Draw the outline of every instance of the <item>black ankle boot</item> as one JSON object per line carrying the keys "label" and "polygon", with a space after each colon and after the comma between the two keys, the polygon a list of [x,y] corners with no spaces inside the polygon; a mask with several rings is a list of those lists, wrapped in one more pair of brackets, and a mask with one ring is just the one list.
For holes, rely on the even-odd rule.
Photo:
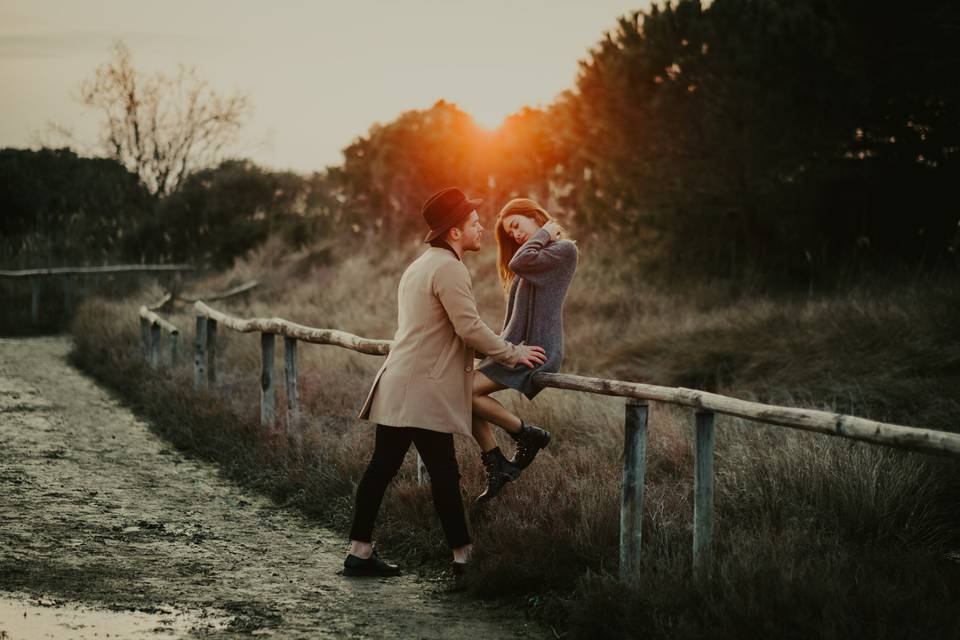
{"label": "black ankle boot", "polygon": [[518,477],[520,472],[519,468],[505,457],[498,446],[487,453],[481,453],[481,457],[486,473],[487,485],[484,491],[477,498],[477,503],[483,503],[492,499],[497,496],[505,485]]}
{"label": "black ankle boot", "polygon": [[518,434],[511,434],[511,436],[517,444],[516,452],[510,462],[514,464],[518,469],[522,470],[529,466],[540,450],[546,447],[550,443],[551,435],[548,431],[536,426],[522,423],[521,430]]}

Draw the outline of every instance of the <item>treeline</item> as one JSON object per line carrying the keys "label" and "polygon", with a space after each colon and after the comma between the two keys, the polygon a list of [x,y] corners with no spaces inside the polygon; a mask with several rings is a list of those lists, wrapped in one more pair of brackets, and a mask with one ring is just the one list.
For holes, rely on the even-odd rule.
{"label": "treeline", "polygon": [[190,174],[174,192],[165,196],[151,194],[134,174],[114,160],[79,157],[69,149],[0,149],[0,200],[3,204],[3,216],[0,222],[0,261],[7,267],[49,266],[133,262],[189,262],[215,268],[229,267],[235,259],[255,248],[273,234],[280,234],[296,247],[330,232],[324,212],[329,193],[324,173],[306,177],[290,172],[271,172],[245,160],[232,160]]}
{"label": "treeline", "polygon": [[[489,218],[510,196],[531,195],[549,206],[583,240],[616,240],[629,256],[644,256],[681,273],[738,276],[748,272],[804,283],[844,269],[957,264],[959,209],[952,191],[959,182],[960,114],[960,5],[943,0],[921,0],[907,7],[864,0],[716,0],[707,6],[687,0],[624,16],[583,59],[574,87],[544,109],[523,109],[494,131],[485,131],[456,106],[442,101],[375,126],[345,149],[343,164],[309,176],[267,171],[243,160],[194,173],[169,196],[149,197],[115,166],[76,157],[66,151],[4,152],[1,168],[4,189],[16,190],[14,216],[4,214],[4,256],[48,246],[93,261],[118,251],[128,259],[195,260],[222,267],[277,232],[296,245],[322,238],[413,237],[421,231],[420,204],[437,189],[454,183],[487,200],[483,213]],[[49,172],[59,161],[68,171],[46,184],[39,176],[19,183],[27,165]],[[89,180],[79,165],[95,162],[103,175]],[[78,190],[68,197],[49,197],[51,188],[72,190],[73,180]]]}
{"label": "treeline", "polygon": [[417,203],[441,184],[457,183],[488,197],[494,208],[514,194],[531,194],[561,213],[581,237],[615,238],[680,271],[736,276],[748,271],[804,282],[847,268],[956,263],[960,212],[953,194],[960,170],[960,4],[941,0],[922,0],[909,6],[853,0],[716,0],[706,7],[695,1],[683,1],[623,17],[582,62],[575,86],[545,110],[521,110],[494,133],[483,132],[453,106],[439,103],[428,111],[407,113],[386,126],[378,127],[346,149],[342,180],[347,201],[387,228],[418,226]]}
{"label": "treeline", "polygon": [[572,177],[588,171],[590,178],[579,182],[569,204],[590,216],[589,224],[638,235],[649,229],[668,259],[731,275],[750,268],[805,279],[853,265],[876,267],[897,263],[931,263],[952,257],[960,213],[950,192],[958,177],[960,85],[954,81],[960,68],[960,4],[939,0],[923,0],[910,4],[817,0],[717,0],[704,10],[698,2],[681,2],[645,16],[625,17],[583,65],[576,89],[555,106],[557,125],[569,134],[568,169]]}

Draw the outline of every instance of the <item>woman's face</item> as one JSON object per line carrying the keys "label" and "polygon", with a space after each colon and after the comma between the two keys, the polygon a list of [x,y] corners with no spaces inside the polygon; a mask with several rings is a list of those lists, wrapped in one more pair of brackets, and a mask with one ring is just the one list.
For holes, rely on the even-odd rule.
{"label": "woman's face", "polygon": [[506,217],[502,220],[502,225],[505,232],[519,245],[525,243],[540,227],[535,220],[526,216],[519,214],[513,214]]}

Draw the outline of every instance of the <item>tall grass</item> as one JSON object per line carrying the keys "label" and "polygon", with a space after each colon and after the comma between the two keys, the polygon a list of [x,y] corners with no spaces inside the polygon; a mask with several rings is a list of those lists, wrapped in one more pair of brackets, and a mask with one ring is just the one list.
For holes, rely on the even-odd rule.
{"label": "tall grass", "polygon": [[[955,462],[719,416],[716,458],[716,560],[706,581],[691,580],[692,414],[686,409],[657,404],[651,408],[641,574],[631,585],[616,581],[623,400],[547,389],[532,403],[513,391],[499,394],[507,407],[555,432],[554,442],[500,499],[481,509],[470,499],[483,489],[476,445],[463,438],[457,444],[477,552],[474,594],[516,600],[575,637],[879,637],[960,637],[960,509],[960,473]],[[703,283],[674,290],[642,279],[628,267],[592,258],[587,247],[566,308],[566,371],[719,390],[739,397],[836,410],[913,425],[956,429],[960,415],[960,348],[956,339],[960,285],[950,281],[882,283],[813,298],[741,293],[722,283]],[[125,302],[94,301],[84,305],[74,323],[75,361],[115,388],[180,447],[223,464],[226,473],[347,532],[355,486],[371,452],[372,426],[353,419],[381,359],[333,347],[301,344],[301,395],[304,403],[303,450],[295,450],[280,433],[265,433],[258,427],[259,341],[256,335],[220,331],[218,393],[192,391],[192,362],[158,373],[145,368],[137,351],[136,307],[160,293],[155,288]],[[231,301],[216,306],[244,316],[279,316],[311,326],[334,327],[372,338],[391,338],[395,328],[396,286],[402,269],[420,250],[415,244],[383,254],[357,254],[330,261],[326,247],[292,253],[270,243],[248,262],[195,287],[210,290],[253,276],[264,283],[247,307]],[[376,533],[385,554],[434,573],[447,556],[426,488],[416,486],[413,465],[408,463],[387,496]],[[499,329],[504,302],[494,275],[492,251],[467,258],[483,317]],[[188,308],[168,315],[190,340],[194,320]]]}

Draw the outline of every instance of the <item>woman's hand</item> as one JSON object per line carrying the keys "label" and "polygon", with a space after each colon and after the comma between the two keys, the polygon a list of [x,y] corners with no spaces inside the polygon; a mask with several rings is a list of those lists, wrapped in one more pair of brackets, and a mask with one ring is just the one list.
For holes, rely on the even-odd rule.
{"label": "woman's hand", "polygon": [[520,353],[520,357],[518,363],[530,368],[534,368],[543,364],[546,360],[546,352],[541,346],[526,345],[522,343],[516,346]]}
{"label": "woman's hand", "polygon": [[561,234],[561,229],[559,225],[555,221],[551,220],[546,223],[543,227],[549,234],[552,241],[559,241]]}

